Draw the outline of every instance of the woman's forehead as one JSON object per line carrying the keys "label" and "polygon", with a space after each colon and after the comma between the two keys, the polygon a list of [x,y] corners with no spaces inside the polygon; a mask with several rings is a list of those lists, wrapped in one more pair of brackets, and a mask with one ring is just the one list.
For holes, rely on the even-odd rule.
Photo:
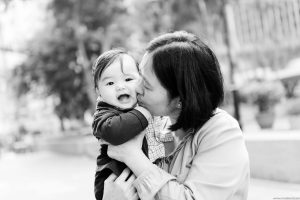
{"label": "woman's forehead", "polygon": [[152,87],[157,86],[158,88],[160,84],[156,75],[153,70],[153,67],[152,54],[146,53],[143,58],[140,65],[141,65],[141,75],[148,86]]}
{"label": "woman's forehead", "polygon": [[152,71],[152,55],[148,53],[145,53],[141,61],[139,67],[140,65],[140,69],[142,73],[143,74],[147,73],[147,74]]}

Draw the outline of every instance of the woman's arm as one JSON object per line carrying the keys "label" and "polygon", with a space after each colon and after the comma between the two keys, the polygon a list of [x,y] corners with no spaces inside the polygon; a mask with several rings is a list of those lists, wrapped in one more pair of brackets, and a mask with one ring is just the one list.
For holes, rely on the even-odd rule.
{"label": "woman's arm", "polygon": [[[184,159],[192,159],[189,166],[181,168],[183,166],[176,166],[178,177],[173,176],[154,165],[136,148],[137,144],[137,137],[122,145],[110,149],[111,157],[123,161],[135,174],[138,177],[134,184],[137,189],[140,198],[144,200],[153,198],[154,196],[158,199],[195,199],[204,200],[208,199],[213,200],[236,199],[243,200],[247,198],[247,191],[249,175],[249,164],[248,157],[241,131],[238,126],[229,121],[225,120],[223,122],[215,123],[199,135],[205,136],[197,140],[198,146],[194,156],[187,153],[180,156],[192,156]],[[180,177],[184,170],[187,174],[184,178]]]}
{"label": "woman's arm", "polygon": [[[135,184],[140,199],[145,200],[152,199],[157,192],[165,183],[174,178],[174,177],[165,172],[152,163],[150,161],[141,150],[141,146],[145,131],[142,134],[138,135],[132,139],[125,143],[117,146],[108,145],[107,155],[110,157],[125,163],[133,172],[137,177],[142,175],[142,182],[145,178],[147,182],[147,177],[143,178],[148,175],[152,176],[153,172],[156,173],[148,185],[152,188],[140,188]],[[164,173],[160,176],[162,174],[158,174],[155,172]],[[153,179],[159,179],[157,181]]]}

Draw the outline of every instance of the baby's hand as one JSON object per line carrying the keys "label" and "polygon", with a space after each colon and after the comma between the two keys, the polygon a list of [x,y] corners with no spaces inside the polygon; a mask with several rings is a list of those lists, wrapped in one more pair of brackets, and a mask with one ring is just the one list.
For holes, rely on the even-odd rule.
{"label": "baby's hand", "polygon": [[137,104],[137,106],[133,109],[135,109],[142,113],[148,121],[150,121],[152,117],[152,116],[149,111],[145,108],[140,106]]}

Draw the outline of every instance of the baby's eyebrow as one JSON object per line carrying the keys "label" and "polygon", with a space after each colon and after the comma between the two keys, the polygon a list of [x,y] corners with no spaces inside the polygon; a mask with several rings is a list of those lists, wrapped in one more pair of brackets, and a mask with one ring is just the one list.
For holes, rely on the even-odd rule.
{"label": "baby's eyebrow", "polygon": [[130,73],[123,73],[124,75],[129,76],[134,76],[134,74]]}
{"label": "baby's eyebrow", "polygon": [[101,81],[103,81],[113,78],[110,76],[109,76],[102,78]]}

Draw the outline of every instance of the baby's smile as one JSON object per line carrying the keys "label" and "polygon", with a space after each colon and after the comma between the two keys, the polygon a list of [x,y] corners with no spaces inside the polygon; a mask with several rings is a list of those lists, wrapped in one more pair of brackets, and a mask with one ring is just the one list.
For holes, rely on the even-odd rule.
{"label": "baby's smile", "polygon": [[130,100],[130,95],[128,94],[122,94],[118,96],[117,95],[117,99],[118,99],[120,103],[129,103],[131,99]]}

